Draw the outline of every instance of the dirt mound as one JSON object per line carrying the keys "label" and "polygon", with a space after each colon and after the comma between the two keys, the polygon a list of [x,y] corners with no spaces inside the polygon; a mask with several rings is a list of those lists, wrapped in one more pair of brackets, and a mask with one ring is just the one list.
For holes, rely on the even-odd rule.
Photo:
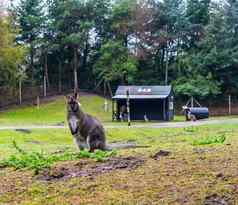
{"label": "dirt mound", "polygon": [[76,163],[74,161],[74,164],[66,163],[50,168],[52,169],[45,170],[37,176],[38,181],[39,180],[50,181],[57,180],[66,179],[74,177],[82,177],[93,176],[113,171],[115,170],[124,169],[130,170],[135,169],[140,166],[144,163],[144,160],[136,158],[137,157],[131,157],[123,158],[117,157],[115,158],[111,158],[104,162],[98,163],[91,163],[85,160],[81,160]]}
{"label": "dirt mound", "polygon": [[171,153],[172,152],[161,150],[160,151],[155,154],[156,155],[151,156],[154,160],[158,160],[162,157],[169,156]]}
{"label": "dirt mound", "polygon": [[226,199],[218,196],[217,194],[214,194],[206,197],[204,202],[203,205],[230,205],[230,203],[228,203]]}

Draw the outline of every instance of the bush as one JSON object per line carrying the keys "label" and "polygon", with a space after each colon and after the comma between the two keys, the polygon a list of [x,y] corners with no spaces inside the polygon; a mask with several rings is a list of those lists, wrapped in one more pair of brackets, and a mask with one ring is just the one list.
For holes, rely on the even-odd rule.
{"label": "bush", "polygon": [[16,149],[18,153],[10,156],[8,159],[1,160],[0,163],[0,167],[12,167],[16,169],[21,169],[25,168],[28,169],[33,170],[35,174],[38,174],[40,170],[51,167],[53,163],[57,162],[58,161],[62,161],[75,160],[83,158],[89,158],[93,159],[97,161],[102,161],[111,156],[115,155],[116,153],[115,151],[105,152],[106,151],[97,150],[93,153],[91,153],[85,150],[82,150],[76,153],[65,151],[61,153],[55,154],[47,154],[42,151],[43,152],[29,152],[29,153],[20,148],[15,141],[13,141],[13,145],[15,149]]}
{"label": "bush", "polygon": [[226,138],[227,137],[223,134],[224,135],[212,136],[208,136],[203,138],[197,139],[195,139],[192,143],[192,145],[201,145],[216,144],[221,144],[225,142]]}

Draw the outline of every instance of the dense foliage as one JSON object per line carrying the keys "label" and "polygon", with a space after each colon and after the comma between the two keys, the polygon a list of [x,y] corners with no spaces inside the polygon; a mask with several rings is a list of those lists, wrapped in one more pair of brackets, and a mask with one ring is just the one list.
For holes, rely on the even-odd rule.
{"label": "dense foliage", "polygon": [[112,156],[116,156],[116,151],[112,151],[108,152],[100,150],[96,150],[93,154],[85,150],[80,150],[79,152],[75,153],[68,151],[70,150],[65,150],[59,153],[47,154],[42,151],[40,152],[27,152],[21,148],[17,145],[16,141],[13,141],[13,147],[16,149],[17,153],[10,156],[8,159],[0,160],[0,167],[12,167],[16,169],[28,169],[33,170],[35,174],[36,174],[40,173],[38,172],[44,169],[49,168],[56,162],[61,161],[78,160],[76,159],[88,158],[92,159],[96,161],[102,161]]}
{"label": "dense foliage", "polygon": [[[106,87],[110,90],[120,84],[173,84],[176,94],[180,96],[195,96],[202,98],[216,96],[223,93],[237,94],[238,82],[238,0],[225,0],[221,2],[208,0],[166,0],[162,1],[152,0],[118,0],[114,1],[102,0],[49,0],[45,1],[33,0],[21,0],[18,5],[12,5],[10,14],[13,20],[12,24],[20,27],[20,33],[15,40],[17,44],[24,44],[28,49],[26,76],[34,83],[43,84],[43,78],[48,86],[57,85],[60,91],[64,85],[77,89],[77,87],[91,89]],[[9,70],[13,65],[0,66],[0,69]],[[0,78],[7,78],[5,75]]]}
{"label": "dense foliage", "polygon": [[0,84],[7,84],[15,87],[17,80],[18,82],[19,78],[23,77],[22,73],[24,69],[22,65],[24,58],[25,53],[25,49],[21,46],[17,46],[14,44],[14,40],[16,36],[16,30],[15,30],[10,26],[8,18],[4,18],[4,19],[0,17],[0,74]]}

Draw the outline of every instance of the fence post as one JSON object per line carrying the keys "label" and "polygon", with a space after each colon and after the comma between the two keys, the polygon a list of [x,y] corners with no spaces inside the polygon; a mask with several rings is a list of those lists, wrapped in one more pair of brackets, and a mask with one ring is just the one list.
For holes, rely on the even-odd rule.
{"label": "fence post", "polygon": [[107,112],[108,112],[108,104],[107,99],[105,99],[104,104],[104,111]]}
{"label": "fence post", "polygon": [[231,95],[229,95],[229,115],[231,115]]}

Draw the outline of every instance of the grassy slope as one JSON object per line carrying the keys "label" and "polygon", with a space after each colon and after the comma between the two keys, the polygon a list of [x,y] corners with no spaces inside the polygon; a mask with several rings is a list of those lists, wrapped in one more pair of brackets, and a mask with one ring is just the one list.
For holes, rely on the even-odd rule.
{"label": "grassy slope", "polygon": [[[20,107],[16,107],[4,112],[0,112],[0,125],[7,124],[55,124],[60,123],[65,120],[65,113],[66,109],[65,104],[65,99],[62,95],[62,97],[58,97],[55,101],[49,102],[51,103],[42,104],[38,110],[36,106]],[[103,121],[111,121],[111,116],[110,112],[105,113],[103,110],[104,99],[98,96],[94,95],[88,95],[80,97],[80,101],[83,107],[84,111],[96,116]]]}
{"label": "grassy slope", "polygon": [[[152,147],[119,151],[118,154],[124,156],[136,156],[145,159],[145,164],[137,169],[129,171],[125,170],[116,171],[106,174],[99,175],[92,178],[88,177],[74,178],[63,181],[58,181],[50,183],[41,182],[34,179],[31,171],[15,171],[11,169],[0,169],[0,204],[35,204],[39,205],[70,204],[152,204],[191,204],[201,204],[205,197],[214,193],[234,203],[238,201],[237,189],[238,177],[237,171],[238,161],[237,156],[238,152],[237,148],[238,144],[238,125],[214,125],[193,128],[163,129],[110,129],[106,131],[110,142],[133,140],[142,145],[148,145]],[[75,149],[71,142],[71,138],[67,130],[60,130],[56,131],[48,130],[33,130],[32,134],[22,134],[17,132],[9,131],[1,132],[0,145],[1,143],[0,156],[6,156],[13,152],[11,142],[13,137],[20,146],[28,150],[39,150],[43,149],[47,152],[53,152],[64,148]],[[226,135],[226,141],[222,144],[214,144],[199,146],[193,145],[194,140]],[[161,149],[171,151],[171,155],[167,157],[162,157],[158,162],[149,157]]]}
{"label": "grassy slope", "polygon": [[[141,145],[147,145],[151,147],[118,151],[118,155],[127,156],[135,156],[145,159],[145,164],[137,169],[129,171],[125,170],[120,170],[105,174],[99,175],[93,178],[88,177],[74,178],[64,181],[58,181],[47,183],[36,180],[31,171],[16,171],[12,169],[0,169],[0,204],[34,205],[93,204],[162,204],[202,204],[205,197],[214,193],[235,204],[238,200],[238,193],[237,189],[238,179],[237,169],[238,163],[237,157],[238,135],[238,124],[226,125],[216,125],[188,128],[139,129],[121,128],[107,129],[107,135],[109,142],[122,141],[135,141]],[[19,146],[28,151],[42,151],[50,153],[65,149],[76,150],[68,129],[54,130],[39,130],[35,129],[29,134],[13,131],[0,131],[0,159],[5,158],[16,152],[11,143],[15,139]],[[65,120],[65,105],[64,98],[60,97],[55,101],[44,105],[38,110],[34,107],[18,108],[0,113],[0,124],[55,124]],[[105,122],[110,122],[112,114],[102,112],[103,99],[97,96],[82,96],[81,100],[84,110],[96,116]],[[225,136],[227,140],[222,144],[214,144],[199,146],[194,145],[195,142],[211,137]],[[171,156],[163,157],[157,162],[149,157],[161,149],[171,151]],[[176,121],[182,121],[183,117],[176,117]]]}
{"label": "grassy slope", "polygon": [[[65,112],[66,111],[65,104],[65,98],[62,96],[49,103],[42,104],[38,110],[36,106],[18,107],[12,108],[9,110],[0,112],[0,125],[16,125],[37,124],[52,125],[64,122],[66,121],[65,118],[66,117]],[[80,97],[80,102],[84,111],[91,114],[91,115],[95,116],[99,119],[104,122],[111,122],[111,103],[109,103],[109,112],[104,112],[103,108],[104,102],[104,98],[96,95],[85,95]],[[184,116],[176,116],[174,121],[184,121]]]}

